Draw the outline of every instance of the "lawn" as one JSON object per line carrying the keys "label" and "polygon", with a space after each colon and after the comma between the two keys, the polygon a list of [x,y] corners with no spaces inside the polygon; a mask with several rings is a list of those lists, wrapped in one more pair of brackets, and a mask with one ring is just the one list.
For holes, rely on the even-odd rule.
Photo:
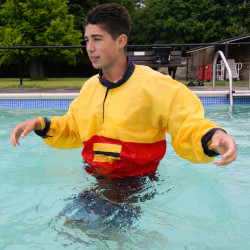
{"label": "lawn", "polygon": [[20,79],[18,78],[0,78],[0,89],[3,88],[44,88],[48,89],[65,88],[81,88],[82,86],[88,78],[51,78],[40,80],[33,81],[28,78],[24,78],[22,81],[22,85],[20,85]]}
{"label": "lawn", "polygon": [[[248,82],[246,81],[238,81],[234,80],[233,82],[233,86],[248,86]],[[229,85],[229,81],[228,80],[226,81],[217,81],[215,82],[215,86],[227,86]],[[205,80],[204,85],[207,86],[212,86],[212,81],[208,81],[207,83]],[[181,82],[187,86],[190,81],[179,81]],[[192,81],[196,84],[199,82],[196,80],[194,81]]]}
{"label": "lawn", "polygon": [[[81,88],[85,82],[88,78],[51,78],[40,80],[33,81],[28,78],[24,78],[22,82],[22,85],[20,85],[20,79],[18,78],[0,78],[0,89],[5,88],[43,88],[47,89],[68,88]],[[233,85],[236,86],[248,86],[248,82],[246,81],[233,81]],[[216,86],[220,85],[224,86],[228,86],[228,81],[216,81]],[[213,82],[204,82],[205,87],[206,86],[211,86]],[[185,81],[180,81],[187,86],[189,82]]]}

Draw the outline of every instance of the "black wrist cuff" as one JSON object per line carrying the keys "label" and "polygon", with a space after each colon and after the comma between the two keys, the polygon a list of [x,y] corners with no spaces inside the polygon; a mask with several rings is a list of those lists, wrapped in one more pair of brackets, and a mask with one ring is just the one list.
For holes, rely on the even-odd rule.
{"label": "black wrist cuff", "polygon": [[207,156],[212,157],[219,155],[220,154],[214,151],[214,150],[208,148],[208,143],[211,139],[214,134],[217,130],[220,130],[226,133],[226,131],[220,128],[214,128],[209,131],[202,137],[201,141],[204,152]]}
{"label": "black wrist cuff", "polygon": [[43,138],[51,137],[52,136],[48,136],[45,134],[49,131],[50,127],[50,120],[46,118],[43,118],[45,124],[45,128],[42,130],[34,130],[35,133],[39,136]]}

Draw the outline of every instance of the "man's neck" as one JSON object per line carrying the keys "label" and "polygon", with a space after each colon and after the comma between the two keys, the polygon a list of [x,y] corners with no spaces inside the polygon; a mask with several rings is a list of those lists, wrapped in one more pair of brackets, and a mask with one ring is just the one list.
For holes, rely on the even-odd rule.
{"label": "man's neck", "polygon": [[119,81],[123,76],[125,72],[127,65],[127,59],[125,53],[124,55],[116,64],[112,69],[107,70],[103,69],[102,72],[105,79],[111,82],[115,83]]}

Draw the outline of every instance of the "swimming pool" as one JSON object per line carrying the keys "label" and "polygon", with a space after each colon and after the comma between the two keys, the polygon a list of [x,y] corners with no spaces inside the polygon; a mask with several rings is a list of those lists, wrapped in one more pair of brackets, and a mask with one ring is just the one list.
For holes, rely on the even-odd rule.
{"label": "swimming pool", "polygon": [[[0,108],[0,191],[0,249],[176,249],[248,249],[250,237],[250,155],[250,106],[237,105],[231,109],[228,105],[206,106],[207,117],[224,127],[236,140],[239,152],[237,161],[228,166],[218,168],[212,164],[196,165],[179,158],[170,146],[170,138],[167,136],[168,146],[167,153],[161,163],[155,176],[126,181],[126,183],[108,183],[103,180],[97,180],[84,171],[81,156],[81,149],[69,150],[59,150],[49,148],[41,142],[40,138],[32,134],[28,135],[26,139],[20,141],[21,147],[13,148],[9,141],[9,135],[15,125],[24,120],[36,117],[41,114],[48,117],[65,114],[64,110],[14,109]],[[65,223],[65,218],[57,215],[80,193],[89,189],[94,190],[98,188],[104,193],[106,189],[112,197],[121,201],[112,205],[112,211],[121,215],[117,225],[113,214],[108,214],[106,218],[96,219],[95,214],[90,211],[86,223],[75,224]],[[129,203],[123,200],[123,195],[129,195]],[[98,204],[105,205],[102,201],[97,200]],[[132,193],[123,194],[124,190]],[[93,205],[90,209],[96,209]]]}

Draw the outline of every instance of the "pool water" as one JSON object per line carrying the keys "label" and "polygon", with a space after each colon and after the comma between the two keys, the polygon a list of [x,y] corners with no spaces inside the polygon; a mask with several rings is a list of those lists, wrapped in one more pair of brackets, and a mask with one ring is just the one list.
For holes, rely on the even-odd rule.
{"label": "pool water", "polygon": [[[0,243],[0,249],[182,249],[249,249],[250,245],[250,114],[250,106],[239,105],[232,109],[227,105],[206,107],[206,116],[225,128],[237,142],[238,150],[238,159],[230,165],[222,167],[217,167],[213,164],[193,164],[179,158],[170,146],[170,137],[167,136],[168,146],[167,153],[154,176],[127,179],[122,182],[102,179],[98,180],[85,172],[81,155],[81,149],[67,150],[60,150],[49,148],[33,132],[24,139],[20,139],[21,146],[13,148],[9,141],[9,135],[16,124],[39,115],[50,117],[66,113],[60,110],[10,109],[0,108]],[[73,216],[81,204],[85,210],[76,215],[85,217],[81,223],[66,219],[70,212]]]}

